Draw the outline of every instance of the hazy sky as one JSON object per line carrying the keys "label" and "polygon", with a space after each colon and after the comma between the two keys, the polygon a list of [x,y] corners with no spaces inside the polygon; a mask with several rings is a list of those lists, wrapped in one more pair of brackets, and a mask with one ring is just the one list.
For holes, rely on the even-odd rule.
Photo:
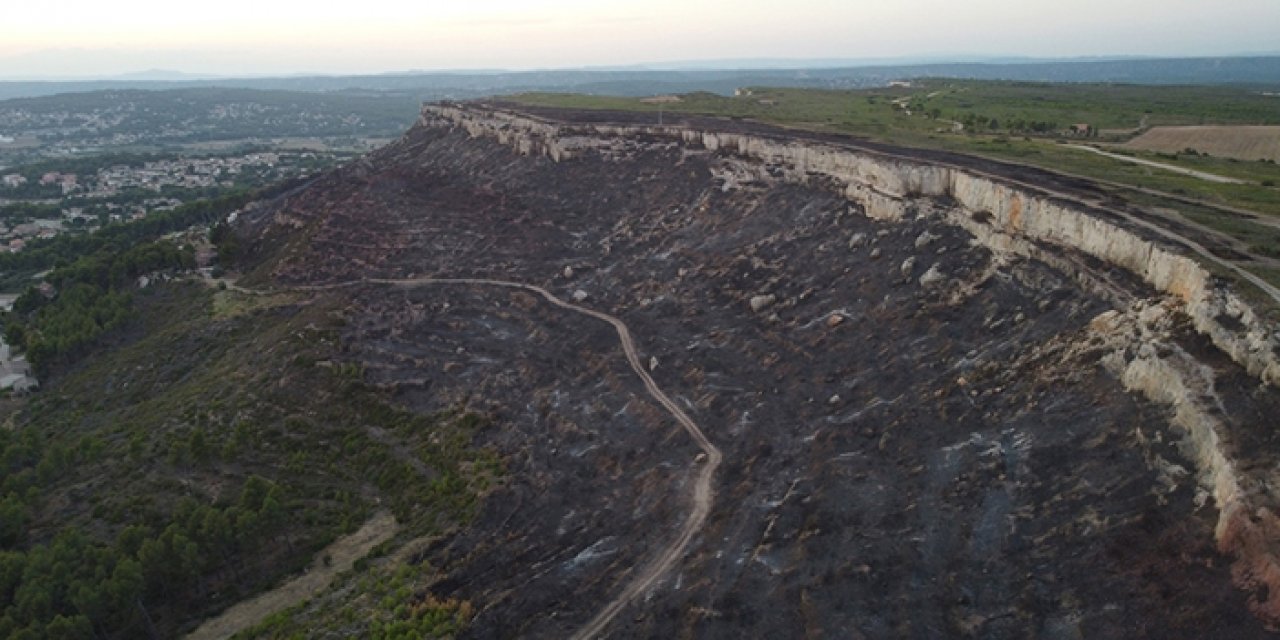
{"label": "hazy sky", "polygon": [[765,0],[451,0],[343,0],[213,0],[206,2],[163,0],[61,0],[51,5],[27,1],[6,2],[0,13],[0,76],[108,74],[159,68],[197,73],[244,74],[308,72],[357,73],[418,69],[513,68],[613,65],[678,60],[744,58],[853,58],[956,54],[1053,56],[1118,55],[1213,55],[1280,50],[1280,0]]}

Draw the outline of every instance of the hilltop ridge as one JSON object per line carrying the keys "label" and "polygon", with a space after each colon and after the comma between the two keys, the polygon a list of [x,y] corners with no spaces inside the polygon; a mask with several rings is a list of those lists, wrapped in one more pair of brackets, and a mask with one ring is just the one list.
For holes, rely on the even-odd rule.
{"label": "hilltop ridge", "polygon": [[[713,481],[716,500],[684,557],[606,628],[611,637],[741,634],[787,637],[809,633],[1133,636],[1194,637],[1211,627],[1238,637],[1261,637],[1276,618],[1270,464],[1279,446],[1266,418],[1278,409],[1275,323],[1204,265],[1214,254],[1123,202],[1103,201],[1086,181],[993,162],[732,121],[686,118],[659,127],[646,116],[467,103],[429,106],[404,138],[281,199],[256,205],[237,218],[246,253],[244,285],[287,289],[340,283],[348,308],[343,350],[373,384],[413,410],[428,411],[461,401],[483,408],[496,424],[474,442],[502,454],[511,482],[485,499],[476,521],[415,555],[440,571],[429,598],[477,605],[465,635],[565,636],[581,628],[663,549],[690,507],[697,450],[641,389],[607,330],[518,292],[463,286],[383,289],[377,281],[421,278],[515,280],[625,321],[653,378],[725,454]],[[294,628],[328,624],[324,598],[292,614]]]}

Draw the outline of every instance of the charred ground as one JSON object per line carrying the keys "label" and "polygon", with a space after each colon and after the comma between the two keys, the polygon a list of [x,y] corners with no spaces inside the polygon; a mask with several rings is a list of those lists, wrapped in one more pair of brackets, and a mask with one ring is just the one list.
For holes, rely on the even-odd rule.
{"label": "charred ground", "polygon": [[[297,287],[372,278],[485,277],[533,283],[617,316],[629,325],[658,383],[693,415],[725,453],[715,509],[684,563],[609,628],[615,637],[1203,637],[1208,629],[1227,637],[1264,637],[1213,544],[1214,505],[1198,495],[1193,464],[1180,455],[1168,410],[1129,394],[1103,366],[1088,324],[1122,297],[1150,295],[1123,272],[1068,255],[1110,286],[1096,290],[1043,263],[993,254],[935,215],[950,203],[920,200],[906,223],[878,223],[826,189],[741,178],[732,159],[663,139],[638,137],[616,150],[555,162],[449,127],[417,126],[404,139],[293,194],[243,215],[247,287]],[[631,376],[609,326],[561,311],[526,293],[453,285],[399,290],[369,284],[324,294],[346,298],[343,358],[362,367],[366,381],[417,412],[462,406],[488,414],[493,425],[474,444],[501,452],[510,481],[486,498],[473,524],[434,540],[406,560],[431,566],[437,576],[415,596],[425,601],[464,600],[477,607],[465,634],[471,637],[560,637],[578,628],[671,536],[683,517],[697,449]],[[1231,403],[1232,417],[1259,453],[1278,446],[1260,421],[1274,408],[1273,394],[1241,393]],[[1226,373],[1235,367],[1187,327],[1178,340]],[[296,611],[290,624],[304,629],[325,620],[323,602]],[[571,119],[584,114],[544,111],[541,115]],[[702,122],[740,130],[757,125]]]}

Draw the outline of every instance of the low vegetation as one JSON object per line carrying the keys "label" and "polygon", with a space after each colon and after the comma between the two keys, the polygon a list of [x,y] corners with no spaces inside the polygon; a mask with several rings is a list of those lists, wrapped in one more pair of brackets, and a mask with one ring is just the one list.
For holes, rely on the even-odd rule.
{"label": "low vegetation", "polygon": [[46,376],[51,366],[57,361],[73,361],[86,354],[102,335],[123,325],[129,319],[131,295],[127,292],[134,279],[142,274],[171,269],[189,269],[194,266],[194,258],[189,248],[183,250],[168,241],[143,245],[113,256],[104,252],[78,260],[70,266],[54,271],[47,281],[54,283],[48,291],[30,287],[15,302],[13,312],[5,317],[5,342],[24,349],[38,376]]}
{"label": "low vegetation", "polygon": [[429,587],[440,576],[428,565],[382,557],[368,559],[314,601],[275,614],[238,637],[280,640],[314,637],[325,631],[334,637],[356,637],[392,640],[451,637],[464,628],[474,613],[473,604],[455,599],[438,599],[430,594]]}
{"label": "low vegetation", "polygon": [[[173,637],[201,618],[274,583],[306,564],[320,547],[363,523],[377,500],[389,506],[406,531],[421,536],[469,519],[480,495],[498,479],[502,467],[492,453],[471,448],[472,434],[486,425],[484,417],[463,411],[427,416],[406,412],[363,383],[359,365],[339,362],[342,311],[324,299],[293,301],[218,318],[213,315],[214,290],[200,283],[173,283],[135,293],[137,312],[111,345],[95,349],[92,358],[51,380],[41,394],[9,415],[10,428],[0,430],[0,510],[4,515],[0,548],[0,634],[9,637]],[[409,459],[414,456],[433,473],[424,478]],[[370,437],[370,428],[391,436]]]}
{"label": "low vegetation", "polygon": [[[364,384],[361,366],[343,359],[344,310],[335,298],[297,294],[253,295],[233,288],[212,286],[194,274],[195,254],[190,238],[207,230],[222,265],[236,260],[238,241],[219,220],[250,202],[296,186],[297,181],[222,192],[136,221],[108,224],[98,231],[31,241],[22,252],[0,254],[0,283],[21,295],[0,319],[7,342],[28,357],[43,389],[30,397],[0,396],[0,572],[0,638],[174,638],[193,629],[201,619],[275,585],[312,562],[326,545],[361,526],[374,511],[390,509],[403,536],[425,537],[467,521],[503,471],[497,456],[471,444],[488,419],[462,408],[435,415],[415,414],[393,404],[384,392]],[[465,624],[471,611],[457,603],[413,603],[413,637],[451,634]],[[120,154],[26,166],[21,172],[33,185],[44,170],[88,173],[100,166],[143,163],[156,156]],[[56,205],[16,202],[0,211],[10,224],[61,213]],[[360,564],[353,577],[384,602],[387,587],[400,594],[402,582],[360,578],[372,565]]]}
{"label": "low vegetation", "polygon": [[34,241],[23,251],[15,253],[0,253],[0,271],[3,275],[1,282],[10,285],[29,281],[32,274],[64,265],[94,254],[115,254],[129,250],[138,243],[156,240],[167,234],[185,230],[197,225],[211,224],[258,197],[262,192],[241,191],[216,198],[189,203],[170,211],[155,212],[142,219],[109,225],[91,234],[77,235],[61,235],[50,239]]}

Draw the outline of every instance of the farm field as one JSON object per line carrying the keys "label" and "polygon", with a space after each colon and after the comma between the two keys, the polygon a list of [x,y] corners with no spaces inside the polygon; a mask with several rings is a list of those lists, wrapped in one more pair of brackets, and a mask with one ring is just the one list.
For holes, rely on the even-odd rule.
{"label": "farm field", "polygon": [[1180,127],[1154,127],[1125,144],[1125,148],[1136,150],[1176,153],[1189,149],[1216,157],[1251,161],[1262,160],[1280,161],[1280,126],[1184,126]]}

